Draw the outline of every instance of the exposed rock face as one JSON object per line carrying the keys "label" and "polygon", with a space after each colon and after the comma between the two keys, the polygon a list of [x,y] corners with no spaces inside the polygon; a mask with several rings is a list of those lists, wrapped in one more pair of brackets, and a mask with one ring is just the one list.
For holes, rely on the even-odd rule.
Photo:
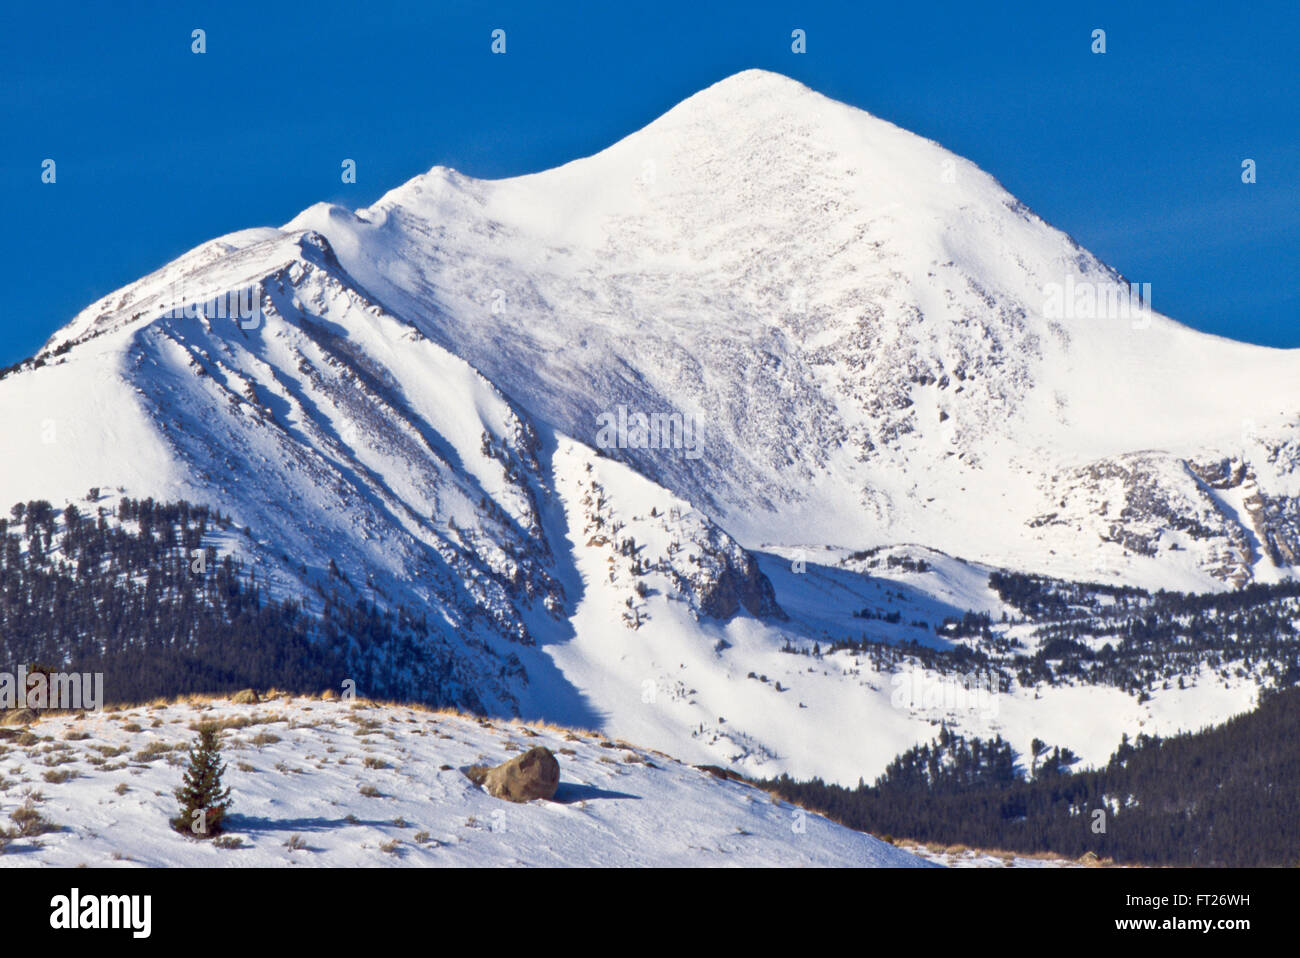
{"label": "exposed rock face", "polygon": [[[748,553],[741,550],[741,556],[706,556],[696,580],[699,607],[704,614],[725,620],[735,615],[741,607],[756,617],[772,617],[783,620],[788,617],[777,603],[774,590],[769,579],[761,572],[755,559]],[[714,565],[707,560],[723,558]]]}
{"label": "exposed rock face", "polygon": [[551,799],[557,790],[560,776],[559,764],[554,755],[548,748],[538,746],[493,768],[474,766],[465,772],[475,783],[483,785],[493,797],[514,802],[525,802],[537,799]]}
{"label": "exposed rock face", "polygon": [[1208,463],[1188,462],[1189,470],[1214,490],[1241,490],[1240,509],[1236,517],[1243,530],[1254,534],[1260,548],[1276,566],[1293,566],[1300,560],[1300,505],[1293,496],[1271,496],[1262,489],[1252,464],[1234,457]]}
{"label": "exposed rock face", "polygon": [[[1118,547],[1138,557],[1157,558],[1171,551],[1190,552],[1201,569],[1235,588],[1251,581],[1258,556],[1255,540],[1271,550],[1272,532],[1251,512],[1264,506],[1249,499],[1256,486],[1248,465],[1229,458],[1202,463],[1159,452],[1142,452],[1100,460],[1054,475],[1045,490],[1052,510],[1025,523],[1030,530],[1057,528],[1073,530],[1080,546],[1095,536],[1098,544]],[[1098,568],[1105,567],[1102,553],[1098,553]]]}
{"label": "exposed rock face", "polygon": [[[688,603],[697,615],[728,620],[743,610],[756,617],[784,621],[789,618],[778,603],[772,583],[761,570],[755,557],[708,517],[681,500],[669,500],[665,508],[657,504],[646,514],[638,515],[636,508],[603,484],[604,472],[623,468],[604,466],[594,472],[590,461],[576,483],[583,509],[585,547],[609,551],[610,582],[627,582],[633,585],[623,620],[631,629],[639,628],[643,621],[645,587],[637,588],[641,576],[654,572],[670,577],[672,594]],[[645,482],[642,489],[648,494],[665,499]]]}

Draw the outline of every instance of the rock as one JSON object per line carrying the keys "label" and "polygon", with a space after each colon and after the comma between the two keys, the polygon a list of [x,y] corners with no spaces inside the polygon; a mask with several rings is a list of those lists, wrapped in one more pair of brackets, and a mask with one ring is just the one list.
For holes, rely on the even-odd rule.
{"label": "rock", "polygon": [[731,549],[712,551],[706,548],[701,549],[700,570],[693,578],[693,584],[701,613],[727,621],[743,608],[757,618],[772,618],[784,621],[789,617],[777,603],[773,586],[751,554],[733,543]]}
{"label": "rock", "polygon": [[249,688],[236,692],[232,697],[233,704],[257,704],[261,701],[258,693],[253,689]]}
{"label": "rock", "polygon": [[557,790],[560,776],[559,764],[553,753],[548,748],[537,746],[495,767],[486,769],[481,766],[473,767],[465,772],[473,780],[487,788],[488,792],[495,797],[512,802],[525,802],[537,799],[551,799]]}
{"label": "rock", "polygon": [[700,765],[695,767],[716,777],[725,780],[733,779],[743,781],[743,777],[736,773],[716,765]]}

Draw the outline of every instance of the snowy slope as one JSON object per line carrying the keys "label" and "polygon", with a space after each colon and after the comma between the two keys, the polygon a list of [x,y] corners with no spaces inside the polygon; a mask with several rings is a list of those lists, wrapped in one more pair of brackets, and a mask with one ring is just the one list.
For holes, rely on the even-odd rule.
{"label": "snowy slope", "polygon": [[[419,652],[438,667],[439,685],[413,669],[405,696],[601,729],[691,760],[856,783],[947,721],[969,734],[1002,734],[1023,752],[1035,735],[1101,763],[1125,734],[1197,728],[1252,707],[1254,683],[1210,674],[1186,689],[1156,689],[1146,703],[1112,688],[1009,688],[990,707],[898,703],[896,681],[928,683],[918,659],[879,667],[848,649],[813,657],[834,642],[863,637],[952,648],[933,628],[946,617],[1006,611],[986,579],[998,567],[1165,588],[1216,589],[1290,576],[1300,550],[1300,355],[1207,338],[1154,313],[1142,320],[1049,317],[1045,291],[1053,282],[1115,284],[1115,274],[1028,211],[986,174],[937,145],[776,75],[750,70],[707,89],[605,152],[541,174],[487,183],[438,167],[360,211],[316,205],[281,229],[250,229],[212,241],[93,305],[53,336],[36,361],[0,381],[1,506],[34,498],[73,502],[98,486],[107,511],[118,494],[207,502],[253,532],[217,544],[244,557],[275,595],[313,600],[323,588],[429,619]],[[679,414],[701,425],[699,449],[607,447],[597,418],[619,411]],[[256,304],[247,319],[212,304]]]}
{"label": "snowy slope", "polygon": [[[36,837],[14,839],[0,854],[0,866],[463,866],[821,866],[914,867],[926,864],[915,856],[774,799],[760,790],[698,770],[662,754],[587,733],[486,721],[401,707],[296,698],[239,706],[223,700],[175,703],[73,717],[48,717],[28,727],[31,744],[6,739],[0,805],[4,818],[28,802],[57,829]],[[240,839],[240,848],[223,848],[177,835],[166,823],[177,811],[172,792],[179,785],[194,722],[228,722],[225,781],[235,800],[225,833]],[[561,784],[554,800],[512,804],[493,798],[466,778],[459,768],[476,763],[497,763],[538,744],[552,749],[561,764]]]}
{"label": "snowy slope", "polygon": [[[1071,283],[1113,287],[1121,278],[1024,208],[991,177],[941,147],[773,74],[750,70],[720,82],[600,154],[537,175],[484,183],[438,167],[357,213],[319,204],[285,227],[321,231],[353,274],[434,338],[449,345],[561,431],[591,445],[597,415],[621,404],[648,413],[670,409],[702,417],[707,454],[698,462],[657,450],[628,450],[639,469],[685,498],[707,507],[743,541],[862,547],[910,540],[971,558],[1066,576],[1101,575],[1174,585],[1238,583],[1272,562],[1247,548],[1255,523],[1206,494],[1185,464],[1235,456],[1247,462],[1265,496],[1295,495],[1294,419],[1300,408],[1300,355],[1206,337],[1154,313],[1139,319],[1052,318],[1046,289]],[[1195,520],[1187,553],[1172,557],[1158,533]],[[1294,549],[1294,508],[1274,527]],[[1143,453],[1141,462],[1112,462],[1128,453]]]}

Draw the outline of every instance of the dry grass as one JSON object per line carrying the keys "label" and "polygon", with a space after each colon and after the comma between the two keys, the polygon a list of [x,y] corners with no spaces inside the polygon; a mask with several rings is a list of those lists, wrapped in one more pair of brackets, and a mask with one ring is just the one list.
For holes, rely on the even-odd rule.
{"label": "dry grass", "polygon": [[885,839],[903,850],[915,853],[926,852],[935,856],[979,858],[985,857],[997,859],[1009,864],[1015,860],[1050,862],[1065,865],[1083,865],[1087,867],[1117,867],[1113,859],[1088,858],[1088,853],[1076,860],[1062,854],[1048,851],[1027,852],[993,848],[977,848],[962,843],[948,844],[937,842],[917,842],[910,839]]}

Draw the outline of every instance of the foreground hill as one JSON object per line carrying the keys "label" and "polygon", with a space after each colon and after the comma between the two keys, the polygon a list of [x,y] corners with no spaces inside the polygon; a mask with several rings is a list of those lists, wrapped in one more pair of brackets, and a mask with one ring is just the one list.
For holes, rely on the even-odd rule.
{"label": "foreground hill", "polygon": [[[202,698],[73,716],[47,716],[29,725],[0,727],[0,807],[7,827],[37,812],[52,830],[0,840],[0,866],[34,865],[355,866],[919,866],[925,862],[886,843],[771,798],[767,793],[646,750],[590,733],[485,720],[400,706],[284,697],[254,705]],[[227,782],[235,801],[225,834],[240,839],[239,848],[220,848],[178,835],[166,823],[176,809],[174,795],[198,721],[226,725]],[[537,744],[551,749],[559,758],[562,782],[554,800],[511,805],[490,796],[459,770],[475,763],[498,763]]]}

